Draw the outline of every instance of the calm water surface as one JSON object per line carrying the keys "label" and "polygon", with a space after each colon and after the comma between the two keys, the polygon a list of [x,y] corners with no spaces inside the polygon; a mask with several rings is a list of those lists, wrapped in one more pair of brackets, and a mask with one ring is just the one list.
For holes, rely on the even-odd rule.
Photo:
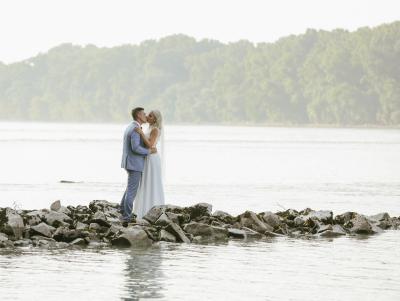
{"label": "calm water surface", "polygon": [[[0,249],[0,300],[66,300],[72,297],[77,300],[133,300],[151,298],[170,300],[221,300],[225,299],[284,300],[400,300],[400,231],[388,231],[368,239],[349,237],[332,240],[296,240],[284,238],[257,242],[234,241],[221,245],[187,245],[161,244],[147,250],[53,250],[19,249],[10,253]],[[258,211],[294,208],[332,209],[336,213],[352,210],[367,214],[386,211],[395,216],[400,215],[400,129],[354,129],[168,126],[166,130],[166,150],[167,166],[166,197],[169,204],[188,205],[202,201],[213,203],[215,209],[237,214],[247,209]],[[119,202],[125,183],[125,173],[120,169],[121,141],[124,125],[96,125],[29,123],[0,123],[0,207],[46,208],[52,200],[60,199],[64,205],[86,204],[95,198]],[[62,185],[59,180],[72,180],[80,183]]]}

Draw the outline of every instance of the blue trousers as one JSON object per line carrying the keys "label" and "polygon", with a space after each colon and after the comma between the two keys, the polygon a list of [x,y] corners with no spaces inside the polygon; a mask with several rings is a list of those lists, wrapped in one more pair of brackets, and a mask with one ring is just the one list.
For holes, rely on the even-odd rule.
{"label": "blue trousers", "polygon": [[128,178],[127,187],[121,201],[120,206],[123,220],[126,221],[130,222],[132,214],[133,207],[133,203],[136,196],[140,181],[142,176],[142,172],[138,171],[128,170],[126,170],[128,174]]}

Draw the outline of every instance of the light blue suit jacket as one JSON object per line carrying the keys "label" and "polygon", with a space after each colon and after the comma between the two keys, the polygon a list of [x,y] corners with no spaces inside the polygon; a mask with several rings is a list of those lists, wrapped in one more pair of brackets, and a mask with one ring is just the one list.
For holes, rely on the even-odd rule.
{"label": "light blue suit jacket", "polygon": [[127,127],[124,133],[123,144],[123,151],[122,158],[121,167],[127,170],[139,171],[142,172],[144,167],[144,162],[145,158],[150,152],[150,150],[146,148],[143,141],[138,133],[133,130],[141,125],[134,121]]}

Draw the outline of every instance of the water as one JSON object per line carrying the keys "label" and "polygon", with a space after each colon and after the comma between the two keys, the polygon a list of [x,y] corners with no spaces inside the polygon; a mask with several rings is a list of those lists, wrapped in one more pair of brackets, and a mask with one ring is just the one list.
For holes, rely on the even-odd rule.
{"label": "water", "polygon": [[[0,295],[2,300],[49,299],[67,300],[73,296],[77,299],[131,300],[153,298],[168,300],[219,300],[228,299],[277,300],[313,300],[323,298],[327,300],[399,300],[400,252],[398,246],[400,231],[389,231],[367,239],[347,237],[333,240],[297,240],[282,238],[258,242],[233,241],[222,245],[184,245],[163,243],[148,250],[52,250],[21,249],[11,252],[0,250]],[[186,206],[201,201],[211,202],[216,210],[224,210],[236,215],[248,209],[258,212],[267,210],[276,211],[286,208],[332,209],[336,214],[351,210],[369,214],[386,211],[393,216],[400,216],[400,129],[272,128],[250,127],[170,126],[166,130],[166,149],[167,165],[166,198],[169,203]],[[94,198],[120,202],[127,175],[119,168],[123,125],[96,125],[29,123],[0,123],[0,207],[43,208],[58,198],[65,205],[87,204]],[[72,180],[80,183],[62,184],[59,180]]]}

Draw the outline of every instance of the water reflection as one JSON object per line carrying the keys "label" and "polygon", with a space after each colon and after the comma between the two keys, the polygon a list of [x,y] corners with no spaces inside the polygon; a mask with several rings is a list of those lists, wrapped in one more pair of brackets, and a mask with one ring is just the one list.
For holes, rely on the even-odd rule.
{"label": "water reflection", "polygon": [[121,299],[124,300],[138,300],[144,298],[161,298],[162,296],[163,287],[160,279],[164,278],[163,272],[161,268],[162,262],[162,251],[158,246],[148,249],[130,249],[124,251],[125,258],[124,279],[124,293]]}

